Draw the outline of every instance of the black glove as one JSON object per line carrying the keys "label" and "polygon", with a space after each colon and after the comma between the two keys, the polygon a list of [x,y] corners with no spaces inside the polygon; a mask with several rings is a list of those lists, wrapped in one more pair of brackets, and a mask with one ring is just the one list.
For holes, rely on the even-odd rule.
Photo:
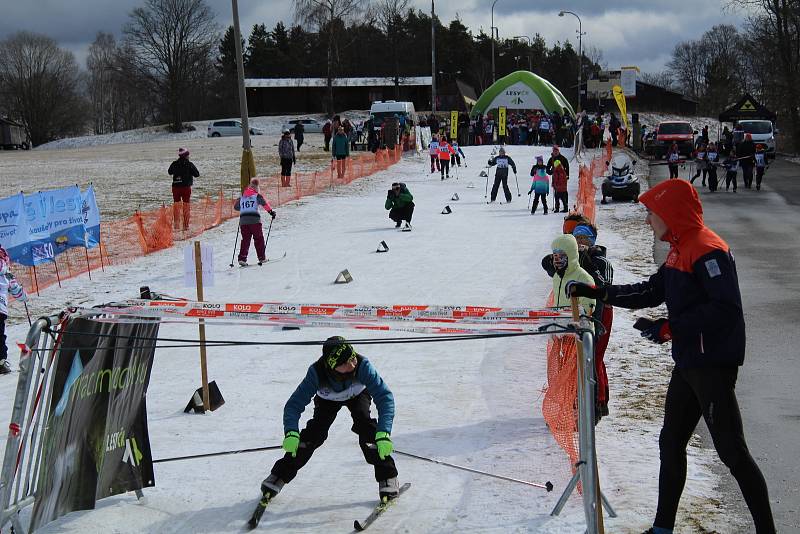
{"label": "black glove", "polygon": [[389,189],[387,195],[388,196],[390,197],[393,196],[394,191],[391,189]]}
{"label": "black glove", "polygon": [[606,293],[605,289],[596,287],[596,286],[577,281],[571,280],[567,282],[565,289],[565,293],[567,297],[585,297],[600,300],[604,300]]}
{"label": "black glove", "polygon": [[272,210],[268,212],[272,219],[274,219],[276,216],[276,212],[273,210]]}
{"label": "black glove", "polygon": [[639,318],[634,324],[634,328],[641,331],[641,336],[653,342],[661,344],[672,339],[671,331],[668,319],[662,318],[655,320],[644,318]]}

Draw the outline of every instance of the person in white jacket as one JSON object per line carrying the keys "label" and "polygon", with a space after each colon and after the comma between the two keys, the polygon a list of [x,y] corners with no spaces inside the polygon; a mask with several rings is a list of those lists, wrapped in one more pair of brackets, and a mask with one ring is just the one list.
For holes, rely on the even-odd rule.
{"label": "person in white jacket", "polygon": [[27,301],[27,295],[23,287],[16,279],[10,271],[10,259],[6,251],[0,246],[0,375],[10,373],[11,369],[7,361],[8,348],[6,344],[5,325],[8,313],[8,301],[9,295],[23,302]]}

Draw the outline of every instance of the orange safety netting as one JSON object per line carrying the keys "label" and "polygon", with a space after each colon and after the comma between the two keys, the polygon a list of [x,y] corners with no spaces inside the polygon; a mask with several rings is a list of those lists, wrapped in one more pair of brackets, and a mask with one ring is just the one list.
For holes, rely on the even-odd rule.
{"label": "orange safety netting", "polygon": [[[56,260],[33,267],[14,265],[13,272],[28,292],[38,292],[63,280],[113,265],[124,265],[144,255],[171,247],[178,241],[193,238],[231,218],[239,215],[233,208],[237,196],[227,197],[221,189],[218,194],[208,196],[189,203],[179,202],[148,211],[138,211],[125,219],[101,222],[101,245],[92,249],[72,248],[56,256]],[[261,191],[272,206],[278,206],[338,185],[342,185],[386,169],[399,160],[402,154],[402,146],[355,155],[344,160],[343,172],[337,172],[336,161],[332,160],[328,168],[318,171],[292,174],[288,185],[281,185],[281,177],[279,173],[259,178]]]}
{"label": "orange safety netting", "polygon": [[[577,394],[577,349],[576,338],[571,335],[553,335],[547,342],[547,383],[542,404],[542,412],[547,425],[556,441],[568,455],[574,470],[579,458],[577,426],[578,411]],[[576,198],[576,211],[595,224],[595,201],[596,187],[594,183],[594,177],[603,175],[606,168],[605,162],[610,161],[613,150],[609,141],[602,152],[593,158],[589,165],[581,165],[579,171],[579,188]],[[548,307],[553,306],[553,296],[551,292],[547,302]]]}

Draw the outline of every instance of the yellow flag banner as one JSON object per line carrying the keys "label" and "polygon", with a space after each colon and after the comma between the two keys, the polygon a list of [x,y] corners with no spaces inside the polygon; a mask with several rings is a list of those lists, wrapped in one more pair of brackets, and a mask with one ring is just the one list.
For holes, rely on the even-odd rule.
{"label": "yellow flag banner", "polygon": [[506,136],[506,107],[502,106],[498,110],[498,136]]}
{"label": "yellow flag banner", "polygon": [[451,141],[457,139],[458,129],[458,111],[450,111],[450,133]]}
{"label": "yellow flag banner", "polygon": [[626,101],[624,93],[622,87],[619,85],[614,85],[612,89],[615,100],[621,113],[623,122],[625,126],[626,130],[629,130],[628,120],[627,118]]}

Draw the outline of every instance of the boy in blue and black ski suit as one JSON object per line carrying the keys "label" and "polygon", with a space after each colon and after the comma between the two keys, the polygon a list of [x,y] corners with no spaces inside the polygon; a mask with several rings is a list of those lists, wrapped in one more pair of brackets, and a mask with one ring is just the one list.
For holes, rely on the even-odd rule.
{"label": "boy in blue and black ski suit", "polygon": [[[393,394],[368,359],[356,353],[351,345],[341,336],[334,336],[327,339],[322,350],[322,356],[310,366],[305,377],[286,403],[283,417],[285,436],[283,443],[284,457],[277,461],[272,468],[271,473],[262,483],[262,493],[273,496],[280,492],[284,484],[292,481],[300,470],[310,459],[316,449],[322,445],[328,436],[329,429],[341,408],[345,407],[350,411],[353,422],[352,431],[358,435],[360,447],[367,463],[373,465],[381,499],[397,497],[399,490],[396,468],[391,454],[393,447],[390,436],[395,410]],[[299,431],[300,416],[312,399],[314,404],[313,415],[303,430]],[[378,410],[378,421],[370,417],[370,404],[374,400]]]}

